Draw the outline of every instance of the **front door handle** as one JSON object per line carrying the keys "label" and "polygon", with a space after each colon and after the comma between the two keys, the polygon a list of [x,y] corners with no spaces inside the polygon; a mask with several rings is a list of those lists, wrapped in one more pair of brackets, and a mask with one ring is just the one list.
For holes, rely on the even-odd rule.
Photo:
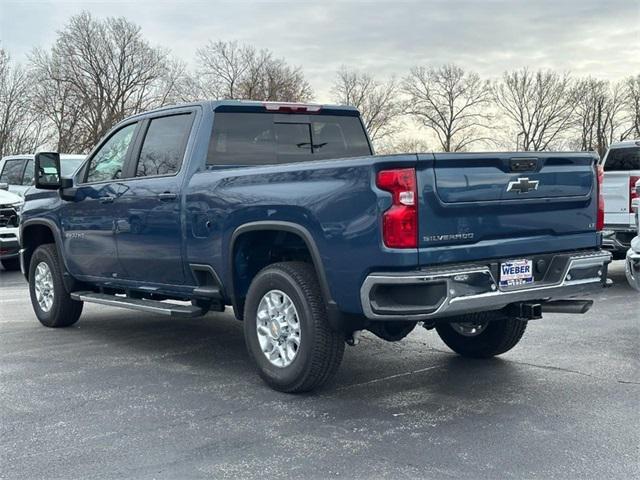
{"label": "front door handle", "polygon": [[177,198],[177,194],[175,193],[167,192],[165,192],[158,194],[158,196],[161,201],[171,201],[176,199]]}
{"label": "front door handle", "polygon": [[106,196],[104,197],[100,197],[100,203],[106,204],[109,203],[113,203],[114,199],[114,197],[112,196]]}

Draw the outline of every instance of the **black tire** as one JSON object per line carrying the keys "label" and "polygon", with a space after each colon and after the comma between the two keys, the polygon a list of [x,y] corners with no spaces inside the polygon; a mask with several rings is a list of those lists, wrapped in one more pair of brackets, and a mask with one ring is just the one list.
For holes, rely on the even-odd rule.
{"label": "black tire", "polygon": [[[343,357],[345,336],[332,330],[328,324],[325,304],[314,269],[311,265],[301,262],[283,262],[270,265],[259,272],[253,280],[247,294],[244,315],[244,332],[248,353],[256,365],[263,380],[273,388],[281,392],[296,393],[309,391],[322,386],[337,370]],[[290,366],[275,366],[267,359],[260,346],[257,331],[257,315],[258,307],[263,296],[271,290],[279,290],[290,297],[298,313],[298,320],[300,324],[300,345]]]}
{"label": "black tire", "polygon": [[448,323],[443,323],[436,325],[436,331],[445,344],[455,352],[465,357],[478,358],[487,358],[502,354],[510,350],[520,341],[527,327],[527,321],[510,318],[496,318],[490,311],[460,316],[456,319],[458,323],[465,323],[470,322],[475,323],[488,322],[485,329],[473,336],[466,336],[459,333]]}
{"label": "black tire", "polygon": [[[51,244],[45,244],[36,249],[31,258],[29,269],[29,288],[32,305],[35,313],[39,321],[45,326],[53,328],[67,327],[76,323],[80,317],[83,307],[83,302],[72,300],[63,283],[62,269],[55,245]],[[37,299],[35,284],[36,270],[39,264],[45,262],[51,273],[53,289],[53,301],[50,308],[46,311],[41,307]]]}
{"label": "black tire", "polygon": [[4,259],[0,261],[0,263],[2,263],[3,268],[8,271],[15,271],[20,270],[20,265],[19,258],[12,258],[10,259]]}

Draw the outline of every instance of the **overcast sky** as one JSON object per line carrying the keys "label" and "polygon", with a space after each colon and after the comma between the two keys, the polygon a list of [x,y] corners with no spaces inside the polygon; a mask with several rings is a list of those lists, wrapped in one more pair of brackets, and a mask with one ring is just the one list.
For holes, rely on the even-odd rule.
{"label": "overcast sky", "polygon": [[342,64],[382,76],[403,75],[414,65],[453,62],[489,77],[498,76],[505,70],[527,65],[534,69],[549,68],[614,80],[640,72],[640,0],[576,1],[499,0],[457,1],[296,1],[171,1],[165,0],[87,1],[60,1],[0,0],[0,40],[16,60],[24,60],[34,46],[48,47],[70,16],[86,9],[97,17],[124,16],[140,25],[144,35],[152,44],[168,47],[181,58],[192,63],[194,50],[210,39],[237,40],[268,48],[292,64],[301,66],[316,92],[317,101],[325,101],[330,83],[335,72]]}

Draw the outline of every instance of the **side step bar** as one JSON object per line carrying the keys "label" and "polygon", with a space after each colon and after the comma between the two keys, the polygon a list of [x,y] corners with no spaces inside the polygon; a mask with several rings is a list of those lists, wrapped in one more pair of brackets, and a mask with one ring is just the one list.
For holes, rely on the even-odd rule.
{"label": "side step bar", "polygon": [[179,305],[153,300],[128,298],[86,291],[72,292],[70,297],[75,300],[104,305],[124,308],[175,317],[188,318],[200,316],[204,314],[203,310],[197,306],[187,305]]}

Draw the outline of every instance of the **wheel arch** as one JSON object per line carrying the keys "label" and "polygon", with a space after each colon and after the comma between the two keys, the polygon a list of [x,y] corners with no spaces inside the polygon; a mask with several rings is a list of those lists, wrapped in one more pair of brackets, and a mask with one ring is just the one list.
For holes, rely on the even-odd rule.
{"label": "wheel arch", "polygon": [[228,268],[230,283],[228,291],[237,318],[242,319],[243,315],[244,299],[241,288],[238,293],[237,282],[238,278],[236,254],[240,240],[248,234],[260,232],[280,232],[295,236],[303,242],[309,255],[310,262],[313,266],[317,275],[323,297],[327,305],[334,304],[320,253],[312,234],[308,229],[297,223],[282,221],[257,221],[244,224],[234,230],[229,245]]}
{"label": "wheel arch", "polygon": [[62,247],[62,239],[61,234],[56,224],[52,220],[44,218],[26,220],[21,226],[20,237],[24,267],[24,276],[29,281],[29,267],[31,258],[36,249],[41,245],[52,243],[54,244],[60,260],[63,271],[63,279],[65,287],[68,291],[72,291],[75,280],[71,276],[66,265],[66,260],[63,254]]}

